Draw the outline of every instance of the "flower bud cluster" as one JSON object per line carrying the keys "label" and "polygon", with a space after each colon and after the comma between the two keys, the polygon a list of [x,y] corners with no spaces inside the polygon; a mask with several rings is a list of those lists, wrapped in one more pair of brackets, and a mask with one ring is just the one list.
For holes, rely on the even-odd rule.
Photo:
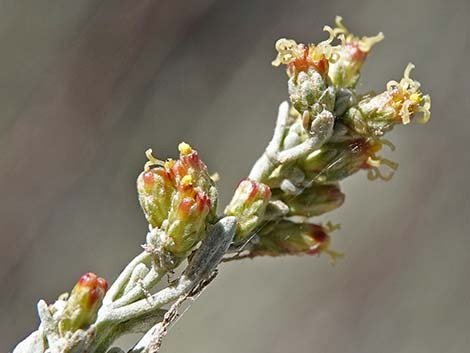
{"label": "flower bud cluster", "polygon": [[149,160],[146,164],[144,170],[137,179],[137,187],[140,204],[152,229],[159,231],[158,247],[164,254],[172,258],[184,258],[204,236],[207,225],[216,221],[217,191],[205,165],[199,158],[198,153],[185,143],[180,143],[179,148],[180,154],[179,159],[175,161],[170,159],[165,162],[157,160],[151,155],[151,151],[146,152]]}
{"label": "flower bud cluster", "polygon": [[[430,96],[421,94],[419,82],[410,78],[411,64],[406,68],[403,80],[388,82],[386,91],[379,94],[358,95],[355,88],[359,80],[362,67],[372,47],[383,39],[383,33],[370,37],[358,37],[350,33],[337,16],[335,28],[324,26],[330,38],[318,44],[302,44],[290,39],[281,39],[276,42],[277,57],[273,62],[273,66],[286,65],[287,69],[290,110],[278,123],[282,130],[276,132],[266,152],[266,159],[267,171],[249,174],[258,177],[257,181],[268,186],[272,193],[267,209],[276,207],[278,218],[265,218],[265,227],[251,244],[250,255],[274,255],[298,253],[319,253],[326,248],[319,245],[326,242],[316,241],[316,234],[327,234],[322,227],[311,223],[311,218],[336,209],[344,203],[344,195],[340,190],[339,181],[361,170],[366,170],[369,179],[389,180],[397,168],[397,164],[378,155],[384,146],[394,149],[394,145],[382,136],[398,124],[407,124],[416,116],[419,122],[428,122],[430,115]],[[304,220],[300,224],[291,222],[292,218]]]}
{"label": "flower bud cluster", "polygon": [[[331,136],[321,145],[310,151],[290,165],[279,165],[264,182],[271,187],[277,187],[287,179],[293,184],[292,193],[296,194],[313,183],[326,184],[337,182],[361,169],[367,169],[369,179],[381,178],[388,180],[398,165],[377,155],[384,145],[394,148],[392,144],[381,137],[399,123],[407,124],[417,115],[419,122],[428,122],[430,115],[430,96],[421,94],[420,83],[410,78],[410,71],[414,67],[411,63],[406,67],[403,80],[388,82],[386,91],[379,94],[358,95],[355,89],[362,66],[373,45],[383,39],[382,33],[372,37],[357,37],[350,33],[342,23],[341,17],[337,17],[335,29],[325,25],[325,29],[330,35],[328,39],[316,45],[297,44],[294,40],[280,39],[276,44],[278,55],[273,65],[286,64],[289,78],[289,89],[292,108],[285,137],[282,144],[284,148],[291,148],[304,142],[308,136],[319,132],[312,129],[318,112],[326,110],[334,115],[334,126]],[[391,172],[384,175],[380,170],[381,165],[390,168]],[[296,170],[296,178],[292,178],[292,170]],[[335,39],[340,40],[338,45],[332,44]]]}
{"label": "flower bud cluster", "polygon": [[[258,159],[248,177],[240,182],[225,212],[226,217],[219,220],[216,213],[218,193],[206,166],[199,158],[198,153],[185,143],[179,144],[179,159],[162,161],[155,159],[149,149],[146,153],[148,160],[137,180],[138,199],[149,225],[145,252],[133,260],[120,275],[106,296],[108,286],[106,281],[89,272],[80,278],[69,296],[65,293],[51,306],[40,300],[38,307],[41,327],[16,347],[15,352],[106,352],[115,338],[126,332],[148,330],[164,315],[153,337],[146,334],[137,347],[143,347],[149,339],[162,338],[183,300],[200,292],[213,276],[213,272],[220,261],[260,256],[309,255],[327,254],[333,263],[341,254],[330,249],[331,232],[338,228],[330,223],[320,224],[313,218],[334,210],[343,204],[345,197],[340,188],[340,181],[364,169],[369,179],[390,180],[398,164],[378,155],[385,145],[394,151],[394,145],[382,136],[399,124],[408,125],[413,119],[424,124],[430,119],[431,97],[422,93],[419,82],[409,77],[414,65],[408,64],[401,81],[389,81],[383,93],[357,94],[356,89],[363,65],[373,46],[384,38],[382,33],[369,37],[358,37],[349,32],[338,16],[335,28],[324,26],[330,37],[318,44],[302,44],[290,39],[279,39],[275,46],[278,54],[272,65],[287,65],[289,102],[281,103],[273,137],[262,156]],[[176,268],[184,259],[188,259],[188,266],[179,279],[157,293],[151,293],[163,276]],[[229,257],[222,257],[229,252],[236,255]],[[162,308],[171,305],[167,312]],[[203,239],[201,246],[193,252]]]}

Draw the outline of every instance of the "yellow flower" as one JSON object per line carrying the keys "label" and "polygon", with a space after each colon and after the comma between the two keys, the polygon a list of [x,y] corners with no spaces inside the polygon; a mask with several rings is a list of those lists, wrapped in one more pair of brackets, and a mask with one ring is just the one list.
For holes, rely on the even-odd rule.
{"label": "yellow flower", "polygon": [[360,38],[352,35],[342,23],[342,18],[338,15],[335,20],[337,27],[333,28],[326,26],[324,28],[330,35],[329,41],[331,42],[338,37],[340,44],[333,47],[328,74],[332,82],[336,86],[346,88],[353,88],[357,83],[360,76],[360,71],[361,67],[373,45],[381,41],[384,37],[381,32],[375,36],[370,37],[364,36]]}
{"label": "yellow flower", "polygon": [[410,71],[415,67],[411,63],[405,68],[404,77],[398,82],[393,80],[388,82],[386,91],[376,95],[366,95],[361,97],[356,105],[352,107],[346,112],[342,118],[343,122],[355,132],[365,136],[381,136],[386,132],[392,129],[395,125],[400,123],[407,124],[416,117],[419,123],[426,123],[430,117],[431,100],[429,95],[423,95],[420,89],[420,83],[410,78]]}

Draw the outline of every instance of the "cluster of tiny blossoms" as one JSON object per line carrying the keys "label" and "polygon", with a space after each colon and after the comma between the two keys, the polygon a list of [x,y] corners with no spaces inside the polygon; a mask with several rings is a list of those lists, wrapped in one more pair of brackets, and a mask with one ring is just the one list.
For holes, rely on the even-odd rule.
{"label": "cluster of tiny blossoms", "polygon": [[[318,224],[313,218],[342,206],[345,197],[340,188],[339,181],[361,170],[365,170],[369,179],[389,180],[398,164],[378,155],[384,146],[394,149],[393,144],[382,137],[397,125],[410,123],[413,119],[425,124],[430,118],[430,97],[421,93],[419,82],[409,76],[414,65],[408,64],[401,80],[388,82],[382,93],[359,94],[356,90],[362,67],[373,46],[383,39],[383,34],[359,38],[350,33],[337,16],[335,28],[324,26],[330,37],[318,44],[302,44],[290,39],[279,39],[275,46],[278,54],[272,64],[287,67],[289,101],[281,103],[272,140],[247,177],[240,182],[231,201],[220,218],[217,214],[218,193],[213,178],[195,150],[185,143],[179,145],[179,159],[162,161],[155,158],[149,149],[146,154],[148,160],[137,179],[138,198],[149,227],[144,252],[131,261],[109,289],[106,281],[92,273],[83,274],[69,295],[62,295],[51,306],[40,300],[37,306],[42,325],[15,348],[14,353],[52,353],[105,352],[120,335],[131,332],[147,332],[157,322],[161,322],[160,331],[163,335],[172,317],[162,307],[171,303],[176,306],[210,276],[219,263],[246,257],[315,254],[328,254],[333,261],[341,254],[330,249],[330,233],[338,227],[330,223]],[[186,259],[189,263],[179,279],[153,295],[150,291]]]}
{"label": "cluster of tiny blossoms", "polygon": [[156,159],[151,155],[151,150],[146,151],[149,160],[145,165],[144,170],[137,179],[137,188],[140,203],[151,229],[147,241],[148,248],[158,256],[162,265],[169,267],[174,267],[179,264],[204,237],[208,226],[216,221],[217,191],[205,165],[200,159],[197,152],[184,142],[179,145],[180,157],[176,161],[169,159],[165,162]]}
{"label": "cluster of tiny blossoms", "polygon": [[[278,55],[272,63],[275,66],[286,65],[288,78],[289,104],[281,105],[276,129],[273,139],[263,155],[254,166],[248,181],[242,182],[225,214],[238,216],[241,222],[236,238],[245,251],[244,257],[263,255],[319,254],[325,252],[335,259],[338,254],[328,249],[330,241],[329,233],[337,227],[313,223],[312,217],[328,212],[342,205],[344,197],[339,184],[341,180],[361,170],[366,170],[369,179],[390,180],[398,164],[378,155],[384,145],[394,150],[395,147],[382,136],[397,124],[407,124],[415,118],[423,124],[430,118],[430,96],[421,94],[419,82],[410,78],[411,64],[406,67],[404,77],[399,81],[389,81],[383,93],[362,95],[355,92],[362,67],[373,46],[384,38],[382,32],[375,36],[359,38],[350,33],[342,23],[341,18],[337,16],[335,28],[324,26],[330,37],[319,44],[302,44],[290,39],[279,39],[275,45]],[[243,192],[248,186],[252,189],[269,189],[271,193]]]}

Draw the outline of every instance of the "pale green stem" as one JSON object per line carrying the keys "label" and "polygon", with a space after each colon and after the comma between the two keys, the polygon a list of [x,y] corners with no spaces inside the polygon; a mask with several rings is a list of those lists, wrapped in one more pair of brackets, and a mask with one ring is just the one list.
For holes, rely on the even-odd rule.
{"label": "pale green stem", "polygon": [[146,251],[144,251],[133,259],[125,268],[120,274],[109,289],[103,300],[103,308],[110,304],[117,299],[119,295],[123,292],[128,282],[131,277],[135,267],[142,263],[147,265],[151,265],[151,254]]}

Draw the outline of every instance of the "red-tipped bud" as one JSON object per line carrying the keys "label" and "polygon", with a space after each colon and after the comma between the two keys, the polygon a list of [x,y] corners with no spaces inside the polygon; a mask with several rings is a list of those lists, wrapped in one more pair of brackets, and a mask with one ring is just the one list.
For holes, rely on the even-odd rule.
{"label": "red-tipped bud", "polygon": [[271,189],[266,185],[249,179],[245,179],[240,182],[230,203],[226,208],[224,213],[228,216],[234,216],[237,218],[238,224],[237,230],[234,241],[236,244],[248,238],[250,234],[262,221],[269,200],[271,196]]}
{"label": "red-tipped bud", "polygon": [[260,235],[259,242],[253,244],[250,252],[250,256],[271,256],[294,255],[318,255],[322,253],[327,253],[333,261],[341,255],[329,249],[330,241],[330,237],[328,233],[332,231],[336,227],[329,225],[326,227],[315,224],[300,224],[287,221],[282,221],[272,226],[267,226],[265,230]]}
{"label": "red-tipped bud", "polygon": [[167,218],[172,198],[175,192],[175,187],[170,175],[164,167],[158,166],[158,167],[144,171],[140,174],[137,180],[137,187],[140,204],[148,221],[152,227],[160,227],[165,219]]}
{"label": "red-tipped bud", "polygon": [[68,300],[61,319],[59,322],[59,329],[62,336],[66,332],[73,332],[79,329],[84,329],[91,325],[96,319],[97,312],[101,304],[108,287],[107,281],[105,279],[98,277],[92,273],[85,273],[79,280],[73,289]]}
{"label": "red-tipped bud", "polygon": [[171,208],[169,213],[167,226],[164,230],[167,236],[163,243],[164,250],[175,257],[185,257],[191,249],[201,240],[204,235],[207,222],[207,217],[211,209],[211,202],[206,194],[198,192],[191,184],[178,188],[178,192],[175,194]]}
{"label": "red-tipped bud", "polygon": [[209,215],[209,220],[213,222],[216,218],[217,196],[217,191],[215,188],[214,183],[209,174],[207,166],[204,163],[199,157],[197,151],[191,148],[191,146],[183,142],[178,145],[180,155],[179,160],[169,165],[169,172],[172,176],[176,185],[190,183],[199,193],[207,195],[210,200],[211,207]]}

